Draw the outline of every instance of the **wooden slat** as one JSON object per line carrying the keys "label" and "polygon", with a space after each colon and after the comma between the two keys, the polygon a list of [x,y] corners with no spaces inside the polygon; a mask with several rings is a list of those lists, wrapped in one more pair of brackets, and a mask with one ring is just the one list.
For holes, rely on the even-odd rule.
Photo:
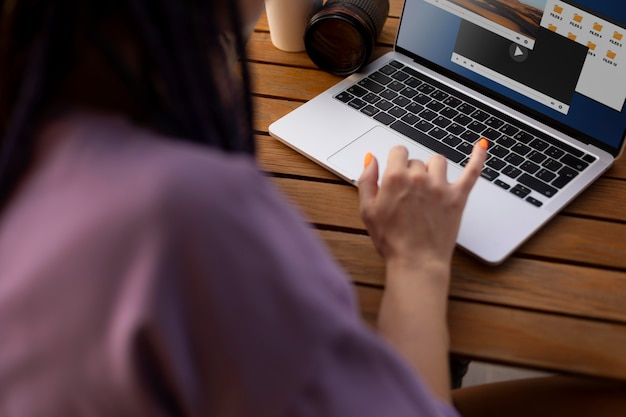
{"label": "wooden slat", "polygon": [[[451,337],[451,352],[475,358],[558,372],[573,373],[626,380],[626,355],[623,354],[626,347],[626,326],[560,316],[549,316],[534,312],[473,303],[455,300],[451,300],[449,307],[449,325]],[[380,289],[357,286],[357,293],[363,318],[374,326],[382,293]]]}
{"label": "wooden slat", "polygon": [[626,274],[616,271],[574,266],[560,263],[513,257],[502,266],[495,268],[482,264],[466,254],[458,252],[453,260],[452,284],[450,294],[454,297],[501,305],[508,305],[528,309],[605,320],[617,321],[626,324]]}
{"label": "wooden slat", "polygon": [[364,230],[364,226],[358,215],[358,201],[356,188],[349,185],[333,184],[282,178],[273,179],[286,196],[286,197],[294,202],[303,212],[306,217],[313,223],[321,224],[339,228],[343,227]]}
{"label": "wooden slat", "polygon": [[[621,322],[626,324],[626,274],[619,272],[576,267],[569,265],[526,259],[513,258],[498,268],[487,266],[461,252],[457,252],[454,257],[450,295],[456,298],[476,301],[498,305],[508,305],[523,309]],[[380,287],[384,286],[384,264],[367,236],[333,231],[317,231],[333,254],[355,283]]]}
{"label": "wooden slat", "polygon": [[624,239],[626,228],[625,224],[563,216],[557,216],[524,245],[520,249],[518,253],[564,261],[574,262],[608,268],[626,270],[626,263]]}
{"label": "wooden slat", "polygon": [[606,177],[601,178],[593,184],[586,190],[565,209],[566,213],[592,217],[601,217],[605,219],[622,222],[626,222],[626,210],[614,201],[626,201],[626,181],[622,180],[611,179]]}
{"label": "wooden slat", "polygon": [[251,36],[250,40],[248,44],[247,57],[250,61],[264,63],[271,63],[285,65],[289,65],[306,68],[316,68],[315,64],[311,61],[306,52],[286,52],[276,49],[271,42],[269,32],[254,32]]}
{"label": "wooden slat", "polygon": [[[260,95],[278,96],[287,99],[303,101],[309,100],[327,89],[341,80],[341,78],[317,69],[302,68],[274,65],[251,63],[249,67],[253,78],[253,93]],[[295,84],[299,88],[294,88]]]}
{"label": "wooden slat", "polygon": [[615,163],[611,168],[605,175],[605,176],[614,178],[618,178],[626,180],[626,153],[618,159],[617,159]]}
{"label": "wooden slat", "polygon": [[301,102],[295,102],[286,100],[269,98],[261,98],[253,97],[254,117],[254,130],[261,132],[268,133],[269,125],[278,119],[296,108],[302,104]]}
{"label": "wooden slat", "polygon": [[316,163],[312,165],[311,161],[294,150],[280,143],[276,140],[268,136],[263,136],[257,135],[256,139],[257,147],[257,158],[262,170],[271,174],[276,174],[311,177],[316,179],[342,181],[336,176]]}

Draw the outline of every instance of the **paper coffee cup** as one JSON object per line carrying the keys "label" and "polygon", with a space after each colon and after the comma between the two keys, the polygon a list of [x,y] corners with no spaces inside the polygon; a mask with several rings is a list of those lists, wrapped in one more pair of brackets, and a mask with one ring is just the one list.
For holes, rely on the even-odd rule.
{"label": "paper coffee cup", "polygon": [[314,12],[321,8],[322,4],[322,0],[265,0],[265,5],[271,40],[275,47],[284,51],[291,52],[300,52],[305,50],[304,39],[304,35],[308,20]]}

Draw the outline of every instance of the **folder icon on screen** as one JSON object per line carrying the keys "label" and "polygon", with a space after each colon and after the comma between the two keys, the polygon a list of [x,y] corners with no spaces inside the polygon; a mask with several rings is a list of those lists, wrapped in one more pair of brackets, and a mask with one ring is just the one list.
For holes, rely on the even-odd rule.
{"label": "folder icon on screen", "polygon": [[595,22],[593,26],[593,30],[598,32],[602,31],[603,27],[603,25],[597,22]]}
{"label": "folder icon on screen", "polygon": [[574,33],[569,32],[567,36],[567,38],[571,40],[575,40],[577,39],[577,35],[573,34]]}
{"label": "folder icon on screen", "polygon": [[590,40],[587,44],[588,48],[593,51],[594,50],[596,49],[597,46],[598,45],[592,42]]}
{"label": "folder icon on screen", "polygon": [[574,21],[579,23],[582,22],[583,18],[583,16],[576,13],[573,18]]}
{"label": "folder icon on screen", "polygon": [[560,14],[563,12],[563,7],[559,6],[560,5],[555,5],[553,10],[554,10],[555,13]]}
{"label": "folder icon on screen", "polygon": [[619,32],[615,31],[613,35],[613,38],[617,40],[621,41],[623,37],[623,34]]}
{"label": "folder icon on screen", "polygon": [[610,50],[609,50],[606,55],[609,59],[615,59],[617,54],[614,52]]}
{"label": "folder icon on screen", "polygon": [[556,32],[558,28],[557,27],[556,25],[550,24],[548,25],[548,29],[554,32]]}

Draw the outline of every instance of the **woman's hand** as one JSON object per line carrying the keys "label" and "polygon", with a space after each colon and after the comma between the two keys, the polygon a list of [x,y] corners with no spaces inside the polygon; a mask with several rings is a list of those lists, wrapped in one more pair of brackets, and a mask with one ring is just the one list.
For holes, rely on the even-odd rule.
{"label": "woman's hand", "polygon": [[369,154],[366,157],[366,166],[358,182],[361,216],[378,251],[388,263],[399,263],[405,267],[427,265],[430,261],[442,266],[449,266],[455,245],[463,210],[470,192],[480,174],[486,158],[487,139],[481,139],[474,147],[470,160],[458,180],[452,184],[447,181],[447,161],[442,155],[434,155],[425,163],[419,160],[409,160],[407,149],[399,146],[392,149],[389,154],[387,165],[380,187],[378,185],[378,161]]}

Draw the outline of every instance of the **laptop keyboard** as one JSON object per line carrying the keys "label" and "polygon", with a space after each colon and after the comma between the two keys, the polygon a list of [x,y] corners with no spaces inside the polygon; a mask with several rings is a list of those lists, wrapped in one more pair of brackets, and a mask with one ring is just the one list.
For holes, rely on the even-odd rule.
{"label": "laptop keyboard", "polygon": [[482,137],[489,139],[490,146],[482,177],[536,206],[540,207],[596,160],[594,156],[572,147],[551,137],[529,129],[479,102],[465,97],[460,93],[427,77],[397,61],[391,61],[380,69],[335,96],[336,99],[434,151],[442,154],[452,161],[462,166],[466,164],[475,143]]}

